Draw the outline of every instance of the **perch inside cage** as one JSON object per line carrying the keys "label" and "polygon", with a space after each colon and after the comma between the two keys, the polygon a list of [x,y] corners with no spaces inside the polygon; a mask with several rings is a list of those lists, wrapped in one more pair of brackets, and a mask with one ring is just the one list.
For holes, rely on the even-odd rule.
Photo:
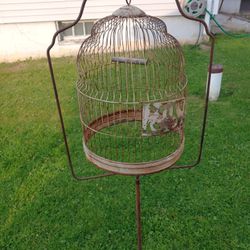
{"label": "perch inside cage", "polygon": [[83,133],[84,150],[88,159],[100,168],[119,174],[138,175],[147,174],[163,170],[171,166],[178,160],[182,153],[184,145],[184,134],[183,130],[184,120],[185,96],[187,83],[184,71],[184,62],[182,50],[177,40],[168,33],[165,23],[158,18],[146,15],[143,11],[133,5],[127,5],[117,10],[111,15],[96,22],[92,29],[90,37],[83,42],[78,55],[77,62],[79,77],[77,84],[77,89]]}

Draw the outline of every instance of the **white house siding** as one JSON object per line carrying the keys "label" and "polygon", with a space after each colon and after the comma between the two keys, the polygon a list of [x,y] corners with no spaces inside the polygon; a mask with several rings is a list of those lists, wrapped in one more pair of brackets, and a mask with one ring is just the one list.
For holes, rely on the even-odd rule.
{"label": "white house siding", "polygon": [[[56,21],[76,20],[80,7],[82,1],[76,0],[16,0],[0,0],[0,62],[8,62],[18,60],[22,60],[30,57],[35,58],[46,56],[46,49],[50,43],[52,36],[56,30]],[[174,0],[159,0],[155,1],[145,0],[132,0],[132,4],[136,5],[142,9],[148,14],[160,17],[166,22],[169,32],[182,42],[190,43],[194,42],[197,38],[200,26],[196,23],[185,19],[181,17],[178,11]],[[86,6],[85,12],[82,19],[97,19],[109,15],[120,6],[125,4],[125,0],[109,0],[105,1],[97,0],[88,0]],[[53,51],[53,56],[58,56],[75,55],[81,44],[59,44],[58,41]]]}
{"label": "white house siding", "polygon": [[[60,20],[71,20],[75,19],[79,12],[80,7],[82,2],[81,0],[0,0],[0,23],[10,23],[33,22],[55,21]],[[83,17],[85,19],[92,19],[99,18],[104,16],[109,15],[114,11],[121,6],[126,4],[125,0],[88,0],[86,4],[85,13]],[[132,0],[132,3],[147,12],[148,14],[156,16],[161,16],[178,15],[174,0]]]}

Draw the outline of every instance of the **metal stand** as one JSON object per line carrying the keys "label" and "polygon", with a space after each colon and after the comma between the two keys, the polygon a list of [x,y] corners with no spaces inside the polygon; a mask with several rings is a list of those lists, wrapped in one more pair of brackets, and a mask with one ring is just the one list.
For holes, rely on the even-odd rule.
{"label": "metal stand", "polygon": [[[80,13],[75,21],[69,25],[57,31],[54,35],[51,43],[47,50],[47,55],[50,73],[52,82],[58,111],[65,145],[69,166],[72,175],[75,179],[79,181],[83,181],[105,177],[109,176],[114,175],[113,171],[108,171],[107,173],[94,176],[78,176],[74,170],[72,162],[65,128],[57,89],[52,62],[50,52],[54,46],[56,41],[57,36],[64,31],[72,27],[78,23],[81,19],[87,0],[82,0],[82,4],[80,9]],[[191,16],[186,15],[183,11],[179,0],[175,0],[176,3],[181,15],[187,19],[201,23],[205,28],[206,33],[211,39],[210,59],[209,66],[209,72],[207,86],[207,92],[205,100],[205,106],[203,118],[203,124],[201,134],[200,143],[197,160],[193,164],[189,165],[178,166],[173,164],[169,169],[180,168],[190,168],[198,165],[201,159],[204,141],[207,116],[210,84],[211,80],[212,66],[214,54],[214,47],[215,37],[210,31],[206,23],[201,19],[195,18]],[[141,218],[140,193],[140,175],[136,175],[136,213],[137,235],[137,249],[142,250],[142,241]],[[126,0],[127,4],[129,5],[131,1]],[[141,174],[140,172],[135,174]]]}
{"label": "metal stand", "polygon": [[136,176],[136,216],[137,232],[137,248],[138,250],[142,250],[142,240],[141,223],[141,214],[140,197],[140,176]]}

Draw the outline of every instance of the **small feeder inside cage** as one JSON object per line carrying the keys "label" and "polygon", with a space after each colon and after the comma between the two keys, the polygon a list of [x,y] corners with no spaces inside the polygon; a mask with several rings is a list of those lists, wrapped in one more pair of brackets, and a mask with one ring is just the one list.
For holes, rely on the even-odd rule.
{"label": "small feeder inside cage", "polygon": [[87,158],[96,165],[101,168],[115,173],[131,175],[142,175],[160,171],[171,166],[180,158],[184,145],[184,134],[183,130],[184,120],[185,96],[187,83],[184,71],[184,62],[182,50],[177,40],[167,32],[167,28],[164,22],[158,18],[146,15],[143,11],[133,5],[127,5],[115,11],[112,15],[99,20],[93,26],[90,37],[83,42],[78,55],[77,61],[79,76],[77,84],[77,89],[83,133],[84,149]]}

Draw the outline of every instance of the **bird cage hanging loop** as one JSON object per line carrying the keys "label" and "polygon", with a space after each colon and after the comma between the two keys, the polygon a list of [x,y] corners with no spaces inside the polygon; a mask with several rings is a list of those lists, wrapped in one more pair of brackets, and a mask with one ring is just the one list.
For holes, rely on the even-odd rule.
{"label": "bird cage hanging loop", "polygon": [[130,5],[131,4],[131,0],[126,0],[127,5]]}

